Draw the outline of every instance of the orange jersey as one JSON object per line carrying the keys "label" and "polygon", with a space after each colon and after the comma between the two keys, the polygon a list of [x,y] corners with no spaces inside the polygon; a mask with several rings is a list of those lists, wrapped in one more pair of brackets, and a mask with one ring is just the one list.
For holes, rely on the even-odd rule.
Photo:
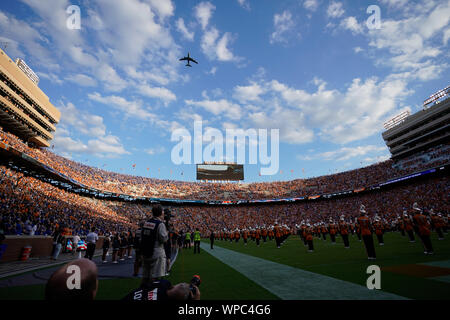
{"label": "orange jersey", "polygon": [[420,235],[425,236],[429,236],[431,232],[430,231],[428,222],[426,216],[422,214],[418,213],[413,217],[413,218],[419,229],[419,231]]}
{"label": "orange jersey", "polygon": [[368,217],[364,216],[361,216],[357,218],[360,227],[361,233],[361,235],[365,236],[367,235],[371,235],[372,233],[370,229],[370,222]]}
{"label": "orange jersey", "polygon": [[349,231],[348,233],[348,227],[347,223],[343,222],[342,221],[339,225],[339,227],[341,235],[348,235]]}

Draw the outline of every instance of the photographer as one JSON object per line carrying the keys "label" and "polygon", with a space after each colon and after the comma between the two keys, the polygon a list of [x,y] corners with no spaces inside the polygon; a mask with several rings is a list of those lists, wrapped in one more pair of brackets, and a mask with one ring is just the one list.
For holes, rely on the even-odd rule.
{"label": "photographer", "polygon": [[180,283],[174,286],[167,280],[157,280],[145,285],[141,285],[141,287],[132,291],[121,300],[128,301],[156,301],[179,300],[200,300],[200,292],[198,287],[200,284],[200,276],[194,276],[190,284],[186,283]]}
{"label": "photographer", "polygon": [[168,233],[162,217],[163,212],[161,205],[155,205],[152,209],[153,217],[143,225],[141,239],[141,253],[143,257],[143,274],[142,285],[147,285],[153,281],[166,275],[166,256],[164,246],[168,239]]}

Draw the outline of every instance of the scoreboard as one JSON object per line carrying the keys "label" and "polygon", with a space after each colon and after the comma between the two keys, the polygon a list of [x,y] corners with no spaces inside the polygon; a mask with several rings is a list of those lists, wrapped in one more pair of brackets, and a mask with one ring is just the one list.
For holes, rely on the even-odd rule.
{"label": "scoreboard", "polygon": [[197,180],[226,180],[235,181],[244,180],[244,170],[243,165],[235,164],[197,164]]}

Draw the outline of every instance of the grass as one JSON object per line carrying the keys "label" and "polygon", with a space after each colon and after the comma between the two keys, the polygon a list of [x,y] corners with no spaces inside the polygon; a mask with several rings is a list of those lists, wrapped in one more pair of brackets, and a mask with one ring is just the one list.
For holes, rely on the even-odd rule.
{"label": "grass", "polygon": [[[409,243],[406,238],[397,233],[390,233],[385,235],[385,246],[379,246],[374,236],[377,260],[368,260],[362,243],[358,241],[356,237],[350,237],[350,243],[351,249],[344,249],[341,239],[337,236],[337,243],[332,245],[329,238],[325,241],[314,239],[315,253],[309,253],[297,236],[291,236],[281,248],[277,249],[274,241],[264,243],[258,248],[254,242],[250,241],[245,247],[241,239],[239,243],[220,241],[216,241],[215,245],[242,253],[298,268],[359,284],[365,286],[368,275],[366,271],[368,265],[375,264],[382,268],[381,279],[382,290],[413,299],[450,299],[450,284],[428,278],[417,277],[383,271],[383,267],[413,264],[444,260],[450,260],[450,236],[440,242],[433,234],[432,241],[435,252],[433,256],[424,255],[422,246],[419,240],[415,243]],[[181,251],[173,267],[172,273],[166,278],[174,284],[181,282],[189,282],[194,274],[200,274],[202,281],[200,288],[203,300],[233,300],[248,299],[268,300],[279,298],[204,251],[199,255],[194,255],[192,249]],[[140,279],[134,278],[122,279],[100,280],[96,300],[119,300],[132,290],[139,286]],[[38,300],[44,298],[44,285],[33,285],[21,287],[0,288],[0,300]]]}
{"label": "grass", "polygon": [[450,299],[450,284],[428,278],[423,278],[392,273],[383,271],[383,267],[413,264],[444,260],[450,260],[450,237],[438,242],[436,235],[432,234],[432,242],[435,253],[434,255],[424,255],[421,241],[417,238],[415,243],[409,243],[407,237],[403,237],[398,233],[389,233],[384,236],[385,245],[380,247],[374,235],[377,260],[368,260],[363,243],[358,241],[357,237],[350,237],[350,249],[344,249],[342,240],[337,236],[336,244],[332,245],[329,237],[324,241],[314,238],[314,246],[315,252],[309,253],[297,236],[291,236],[280,249],[276,248],[274,241],[263,243],[258,247],[251,240],[246,247],[241,240],[238,244],[222,241],[216,241],[216,245],[242,253],[298,268],[359,284],[365,286],[369,276],[366,272],[368,266],[374,264],[382,268],[381,277],[381,284],[382,290],[413,299]]}

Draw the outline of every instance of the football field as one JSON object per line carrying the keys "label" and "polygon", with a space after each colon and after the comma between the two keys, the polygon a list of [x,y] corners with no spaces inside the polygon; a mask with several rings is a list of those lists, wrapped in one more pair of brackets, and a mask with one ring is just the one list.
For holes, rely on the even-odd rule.
{"label": "football field", "polygon": [[[441,299],[450,299],[450,236],[440,242],[433,233],[432,239],[435,255],[425,255],[420,240],[412,243],[398,233],[386,233],[384,246],[380,246],[374,236],[377,259],[368,261],[363,243],[358,241],[356,236],[350,238],[350,249],[345,249],[340,238],[333,245],[328,236],[326,241],[314,238],[314,252],[310,253],[297,236],[290,236],[280,249],[276,248],[275,241],[262,242],[258,248],[252,240],[245,247],[242,239],[238,243],[226,241],[215,241],[214,250],[210,249],[209,241],[202,241],[200,254],[193,254],[193,249],[182,249],[179,253],[168,278],[172,283],[189,282],[194,274],[200,275],[202,280],[200,288],[202,300],[271,300],[275,299],[292,300],[324,299],[329,300],[356,300]],[[139,285],[140,279],[123,276],[119,278],[100,279],[97,300],[109,299],[116,300],[120,299]],[[0,299],[43,299],[44,284],[0,288]],[[371,265],[378,265],[381,270],[380,276],[381,290],[369,290],[366,285],[369,275],[366,268]],[[127,275],[132,273],[132,261],[121,266]],[[100,271],[106,266],[98,263]],[[114,267],[108,266],[110,275]]]}

